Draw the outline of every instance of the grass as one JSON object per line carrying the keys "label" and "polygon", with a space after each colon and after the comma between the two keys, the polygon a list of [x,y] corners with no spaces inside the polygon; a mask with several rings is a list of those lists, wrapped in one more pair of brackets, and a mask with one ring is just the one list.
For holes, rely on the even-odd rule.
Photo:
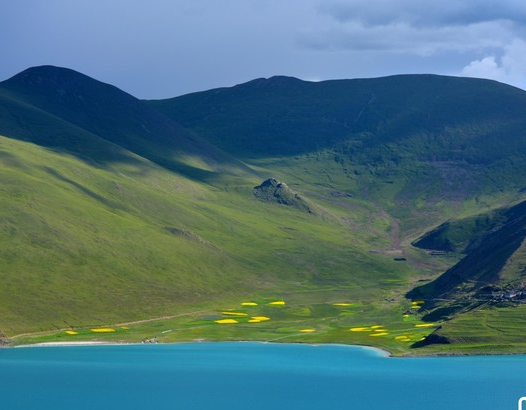
{"label": "grass", "polygon": [[[210,247],[186,238],[170,234],[155,216],[162,212],[166,216],[182,215],[177,224],[182,225],[184,217],[195,220],[185,209],[193,198],[205,192],[197,185],[165,173],[146,163],[140,171],[146,173],[143,178],[120,175],[113,170],[94,169],[72,157],[67,157],[26,144],[4,139],[1,144],[24,167],[4,169],[2,173],[2,270],[2,329],[7,333],[57,326],[82,318],[86,323],[113,318],[133,318],[162,310],[163,306],[190,299],[187,294],[200,288],[209,293],[219,283],[233,284],[239,269],[231,259],[217,251],[210,252]],[[231,271],[230,282],[216,274],[218,266]],[[164,198],[156,193],[155,186],[165,186]],[[202,266],[195,266],[194,259],[203,261]],[[203,272],[201,277],[194,275],[198,270]],[[34,284],[29,290],[27,283]]]}
{"label": "grass", "polygon": [[[257,306],[242,306],[240,301],[224,301],[213,308],[211,303],[201,306],[199,311],[144,323],[127,323],[104,328],[97,332],[92,328],[71,328],[40,335],[31,335],[13,338],[15,344],[39,343],[55,341],[69,342],[92,341],[139,343],[153,341],[165,343],[191,341],[212,341],[216,340],[285,342],[306,343],[335,343],[373,345],[390,351],[394,354],[406,354],[411,350],[410,345],[428,334],[431,330],[418,327],[421,323],[416,316],[403,317],[402,310],[410,306],[408,302],[392,303],[387,307],[383,301],[374,300],[351,303],[345,302],[343,306],[335,306],[335,301],[328,302],[306,303],[308,301],[331,298],[337,295],[320,291],[315,294],[292,292],[287,294],[284,305],[271,304],[276,298],[261,296],[252,297],[257,301]],[[366,331],[357,332],[350,329],[362,329]],[[230,313],[239,313],[234,319]],[[344,296],[344,292],[339,292],[340,297]]]}
{"label": "grass", "polygon": [[367,240],[337,220],[327,220],[278,205],[255,201],[251,196],[253,184],[251,180],[228,191],[189,180],[146,161],[138,161],[135,165],[114,163],[111,167],[95,168],[74,157],[6,138],[0,138],[0,151],[6,152],[2,158],[0,226],[2,297],[0,329],[9,336],[32,331],[62,328],[68,323],[76,326],[101,325],[159,316],[185,306],[250,291],[298,289],[308,291],[344,288],[354,291],[353,298],[368,298],[376,294],[378,282],[387,290],[407,285],[412,267],[398,265],[389,257],[369,253]]}
{"label": "grass", "polygon": [[509,354],[524,354],[526,350],[526,339],[524,333],[524,329],[526,325],[526,305],[517,305],[488,308],[483,308],[460,315],[442,324],[442,328],[436,333],[448,338],[452,344],[426,346],[417,350],[418,354]]}
{"label": "grass", "polygon": [[[526,101],[523,92],[491,82],[428,76],[405,76],[365,81],[309,83],[283,78],[261,80],[220,92],[197,94],[170,101],[146,103],[70,70],[39,67],[0,85],[0,131],[9,137],[0,137],[0,328],[15,344],[63,340],[139,341],[155,338],[162,342],[194,340],[256,340],[374,345],[398,354],[498,346],[498,331],[490,338],[411,350],[410,346],[435,329],[414,316],[401,313],[412,306],[402,296],[415,285],[428,282],[456,262],[457,256],[432,258],[409,244],[423,233],[449,218],[468,217],[523,197],[524,173],[523,121],[521,114]],[[253,198],[253,188],[271,176],[285,183],[317,210],[314,214]],[[481,329],[455,317],[438,332],[477,334]],[[157,106],[200,135],[191,134],[150,107]],[[454,231],[457,248],[467,243],[464,228]],[[514,315],[504,310],[473,317],[481,324],[483,315]],[[501,339],[520,350],[521,340]],[[512,326],[503,332],[523,334],[522,329]],[[476,218],[468,224],[478,233]],[[62,95],[57,94],[57,83],[63,84]]]}

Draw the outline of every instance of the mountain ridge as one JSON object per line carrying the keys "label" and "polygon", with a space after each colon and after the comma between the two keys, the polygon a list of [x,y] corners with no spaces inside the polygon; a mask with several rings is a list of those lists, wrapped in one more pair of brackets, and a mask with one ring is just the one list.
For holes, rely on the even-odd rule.
{"label": "mountain ridge", "polygon": [[[199,157],[207,169],[213,172],[217,167],[222,173],[221,163],[238,166],[248,171],[248,167],[195,135],[190,133],[156,110],[150,109],[140,100],[111,85],[100,82],[73,70],[51,66],[40,66],[28,69],[0,83],[0,93],[7,94],[10,98],[44,111],[113,144],[165,166],[174,167],[181,172],[203,171],[180,159],[181,154]],[[32,142],[66,149],[72,153],[82,155],[83,147],[79,149],[66,138],[62,140],[63,146],[53,145],[54,138],[36,137]],[[6,133],[5,128],[0,128],[0,132]]]}
{"label": "mountain ridge", "polygon": [[[263,125],[270,118],[275,121],[294,120],[294,115],[301,115],[304,108],[313,116],[312,122],[320,122],[326,127],[320,137],[328,140],[322,144],[341,142],[346,133],[358,134],[368,128],[375,127],[377,132],[386,133],[378,127],[388,119],[375,112],[380,108],[393,118],[391,127],[405,127],[407,120],[396,113],[405,110],[412,120],[415,113],[420,115],[416,125],[431,129],[453,113],[457,113],[459,105],[469,112],[481,110],[472,103],[472,93],[477,92],[480,99],[477,105],[482,106],[489,103],[494,115],[515,117],[522,110],[515,104],[502,99],[495,106],[489,101],[499,94],[515,98],[522,107],[526,104],[525,91],[490,80],[485,80],[422,74],[418,75],[398,75],[374,79],[332,80],[317,82],[308,82],[289,77],[278,76],[267,79],[258,79],[229,88],[223,88],[195,93],[170,99],[146,101],[186,126],[193,129],[200,116],[205,118],[209,127],[214,125],[214,118],[222,121],[237,110]],[[301,144],[292,145],[296,150],[317,147],[304,138]],[[214,130],[228,140],[221,142],[223,148],[228,149],[230,143],[225,132],[219,128]],[[238,124],[237,128],[231,126],[237,140],[245,128]],[[440,100],[446,96],[454,94],[459,101],[450,99],[440,106]],[[342,135],[335,139],[325,136],[335,130]],[[253,98],[252,92],[265,90],[258,98]],[[254,136],[267,135],[269,130],[263,129]],[[247,153],[251,146],[242,146],[240,153]],[[411,100],[418,96],[418,105],[412,105]],[[240,109],[242,104],[253,104],[248,108]],[[199,104],[201,110],[193,110],[194,104]],[[286,148],[285,154],[297,153]],[[299,142],[296,135],[291,135],[295,142]],[[320,130],[319,126],[312,129],[316,132]],[[302,133],[307,128],[301,128]]]}
{"label": "mountain ridge", "polygon": [[[232,87],[200,92],[164,100],[146,102],[233,155],[255,164],[268,162],[267,158],[280,158],[293,164],[300,157],[306,168],[316,167],[315,161],[336,164],[325,167],[345,176],[343,184],[353,187],[353,195],[372,196],[374,201],[387,201],[382,205],[396,216],[406,218],[400,211],[412,202],[416,211],[422,203],[439,203],[445,198],[447,202],[460,204],[477,198],[480,205],[485,195],[500,196],[504,190],[517,197],[526,184],[521,170],[526,170],[524,158],[526,147],[526,92],[494,81],[432,75],[400,75],[375,79],[330,80],[317,83],[282,77],[259,79]],[[296,170],[302,178],[311,178],[300,170]]]}

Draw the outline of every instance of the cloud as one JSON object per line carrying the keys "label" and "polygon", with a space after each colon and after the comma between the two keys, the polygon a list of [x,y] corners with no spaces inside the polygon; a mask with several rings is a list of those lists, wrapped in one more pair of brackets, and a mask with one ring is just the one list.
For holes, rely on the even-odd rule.
{"label": "cloud", "polygon": [[491,79],[502,82],[514,85],[520,88],[526,88],[526,42],[522,40],[516,39],[504,48],[503,54],[499,57],[493,55],[489,55],[471,62],[463,68],[461,74],[465,76]]}
{"label": "cloud", "polygon": [[317,12],[326,19],[326,26],[324,30],[317,29],[304,33],[300,42],[303,46],[323,50],[379,51],[427,56],[443,52],[473,53],[490,55],[490,51],[498,51],[517,38],[526,37],[526,3],[522,0],[445,0],[432,2],[419,0],[397,0],[396,5],[390,0],[354,0],[350,3],[339,0],[331,0],[317,3]]}
{"label": "cloud", "polygon": [[432,2],[419,0],[399,0],[395,3],[391,0],[354,0],[350,2],[346,2],[341,1],[325,1],[318,5],[318,11],[341,23],[358,22],[367,26],[387,25],[405,23],[415,27],[424,26],[463,25],[474,24],[491,21],[506,20],[522,24],[526,23],[526,3],[521,0],[445,0]]}
{"label": "cloud", "polygon": [[[325,21],[325,27],[303,32],[298,41],[303,47],[318,51],[368,55],[370,59],[384,59],[388,55],[409,60],[410,58],[431,59],[436,63],[441,56],[444,60],[436,66],[438,71],[468,76],[489,78],[515,85],[522,88],[526,88],[526,3],[522,0],[447,0],[431,2],[419,0],[397,0],[395,6],[391,0],[355,0],[351,2],[340,0],[328,0],[318,3],[316,10]],[[454,67],[452,61],[459,65]]]}
{"label": "cloud", "polygon": [[462,69],[462,75],[467,77],[484,78],[496,80],[496,81],[505,82],[506,74],[506,70],[497,60],[496,56],[487,56],[481,59],[473,61]]}
{"label": "cloud", "polygon": [[499,49],[514,38],[507,25],[500,22],[485,22],[464,26],[420,27],[416,27],[406,23],[399,23],[372,27],[356,22],[349,22],[343,26],[335,27],[321,31],[309,31],[302,34],[299,41],[304,47],[329,51],[377,51],[399,54],[411,54],[421,56],[428,56],[440,53],[450,52],[463,53],[491,49]]}

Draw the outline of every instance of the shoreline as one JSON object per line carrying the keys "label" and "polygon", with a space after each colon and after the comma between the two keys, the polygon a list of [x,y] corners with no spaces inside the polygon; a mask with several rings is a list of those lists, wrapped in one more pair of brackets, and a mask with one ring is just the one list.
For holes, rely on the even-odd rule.
{"label": "shoreline", "polygon": [[4,346],[7,348],[20,348],[43,347],[63,347],[68,346],[72,347],[77,346],[93,346],[97,345],[101,346],[106,345],[124,345],[127,343],[116,343],[96,341],[80,341],[76,342],[72,341],[70,342],[45,342],[32,344],[28,344],[12,346]]}
{"label": "shoreline", "polygon": [[246,344],[250,343],[259,344],[286,345],[301,345],[315,347],[333,346],[340,347],[344,347],[359,348],[375,352],[378,356],[385,357],[395,357],[387,350],[372,346],[350,344],[332,343],[322,343],[318,344],[314,343],[285,343],[262,341],[206,341],[200,340],[202,341],[191,341],[167,343],[137,343],[115,342],[94,341],[46,342],[32,344],[28,344],[12,346],[4,346],[4,348],[8,348],[16,349],[21,348],[44,347],[72,347],[95,346],[129,346],[152,345],[162,345],[166,346],[188,344],[202,344],[206,343],[210,344],[231,343],[242,343]]}
{"label": "shoreline", "polygon": [[284,345],[302,345],[314,347],[319,347],[330,346],[360,348],[375,352],[378,356],[386,358],[396,358],[400,359],[409,358],[453,357],[488,356],[526,356],[526,353],[514,353],[504,352],[482,353],[450,352],[446,353],[440,352],[431,352],[424,354],[416,354],[408,352],[396,355],[386,349],[368,345],[336,343],[318,343],[288,342],[261,341],[247,340],[230,341],[224,340],[188,340],[190,341],[149,343],[116,341],[117,342],[105,341],[79,341],[57,342],[45,342],[30,344],[0,346],[0,349],[6,348],[11,349],[38,347],[74,347],[97,346],[130,346],[153,345],[161,345],[166,346],[188,344],[201,344],[206,343],[210,344],[231,343],[248,343],[261,344]]}

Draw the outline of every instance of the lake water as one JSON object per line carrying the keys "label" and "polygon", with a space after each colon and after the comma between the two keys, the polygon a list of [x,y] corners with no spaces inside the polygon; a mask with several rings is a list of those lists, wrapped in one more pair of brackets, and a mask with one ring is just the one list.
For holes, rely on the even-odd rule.
{"label": "lake water", "polygon": [[170,409],[193,410],[207,409],[222,410],[336,409],[363,410],[367,409],[432,410],[480,409],[495,410],[517,409],[517,400],[526,394],[526,356],[504,356],[428,358],[388,358],[377,350],[351,346],[327,345],[322,346],[252,343],[188,343],[190,344],[52,347],[37,347],[17,349],[0,349],[0,409]]}

